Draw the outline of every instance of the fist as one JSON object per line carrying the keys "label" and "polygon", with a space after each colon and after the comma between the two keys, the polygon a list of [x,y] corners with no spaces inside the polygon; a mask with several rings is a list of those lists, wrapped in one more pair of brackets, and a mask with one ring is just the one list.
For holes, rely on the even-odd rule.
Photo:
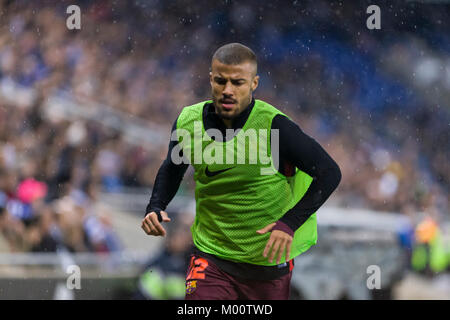
{"label": "fist", "polygon": [[[154,212],[149,212],[146,216],[142,221],[142,223],[141,227],[145,232],[147,235],[160,236],[165,236],[166,232],[164,228],[158,219],[158,215]],[[160,213],[162,218],[162,222],[170,222],[171,220],[168,216],[168,215],[165,211],[161,211]]]}

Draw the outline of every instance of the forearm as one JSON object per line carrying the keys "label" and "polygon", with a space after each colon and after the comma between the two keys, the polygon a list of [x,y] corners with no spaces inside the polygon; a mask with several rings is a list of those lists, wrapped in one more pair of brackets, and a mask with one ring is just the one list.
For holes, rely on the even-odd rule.
{"label": "forearm", "polygon": [[322,206],[336,188],[340,181],[341,177],[341,173],[338,166],[324,169],[313,181],[310,185],[307,191],[300,201],[292,208],[284,214],[280,221],[283,222],[294,231],[301,227],[306,220]]}
{"label": "forearm", "polygon": [[153,188],[151,198],[148,205],[147,204],[146,213],[154,211],[159,213],[159,211],[164,211],[177,192],[188,166],[187,164],[176,165],[171,162],[170,159],[166,159],[161,166],[157,174]]}
{"label": "forearm", "polygon": [[[173,148],[178,144],[178,141],[170,141],[166,158],[158,171],[153,188],[151,198],[146,208],[146,214],[153,211],[157,212],[164,211],[177,192],[186,171],[189,165],[183,163],[179,164],[175,164],[172,160],[171,156]],[[172,134],[176,129],[177,119],[172,125]]]}
{"label": "forearm", "polygon": [[315,212],[321,207],[337,187],[341,179],[341,172],[337,164],[320,145],[320,144],[303,132],[296,124],[285,117],[277,116],[273,122],[272,128],[279,129],[280,135],[280,155],[282,159],[311,176],[313,180],[305,194],[294,207],[287,211],[279,221],[286,225],[280,224],[276,228],[288,226],[294,232]]}

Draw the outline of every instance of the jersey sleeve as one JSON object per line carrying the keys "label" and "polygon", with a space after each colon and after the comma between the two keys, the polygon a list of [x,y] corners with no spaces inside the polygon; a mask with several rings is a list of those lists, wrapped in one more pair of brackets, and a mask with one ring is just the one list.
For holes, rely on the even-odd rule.
{"label": "jersey sleeve", "polygon": [[[156,176],[152,191],[152,194],[148,205],[147,205],[145,214],[153,211],[159,214],[160,211],[164,211],[177,192],[186,171],[189,165],[184,163],[176,164],[171,160],[171,154],[174,147],[178,144],[178,140],[171,140],[169,144],[167,156],[160,167]],[[171,132],[173,133],[177,127],[177,118],[173,124]]]}
{"label": "jersey sleeve", "polygon": [[[294,207],[287,211],[283,217],[279,220],[290,228],[295,232],[308,218],[322,206],[339,184],[341,179],[341,172],[339,166],[321,146],[318,142],[303,132],[299,126],[285,116],[281,115],[276,115],[272,122],[272,129],[278,129],[280,141],[280,158],[301,170],[311,176],[313,180],[305,194]],[[285,225],[279,224],[279,229]]]}

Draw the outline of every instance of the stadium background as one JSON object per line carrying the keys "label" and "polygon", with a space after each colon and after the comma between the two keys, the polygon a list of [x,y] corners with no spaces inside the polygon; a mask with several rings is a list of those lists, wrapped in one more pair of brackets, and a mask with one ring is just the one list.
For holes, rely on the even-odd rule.
{"label": "stadium background", "polygon": [[[313,1],[196,1],[187,5],[184,1],[0,1],[0,260],[0,298],[179,298],[184,254],[188,248],[188,226],[194,213],[192,171],[188,172],[168,214],[176,219],[168,240],[147,238],[139,227],[156,173],[167,151],[170,127],[182,107],[209,98],[209,60],[216,47],[229,42],[243,42],[258,54],[260,82],[255,97],[272,103],[293,118],[305,132],[316,139],[339,164],[343,176],[341,184],[317,215],[324,232],[319,232],[319,246],[297,260],[294,298],[343,299],[450,297],[449,261],[450,43],[450,4],[446,2],[379,1],[373,2]],[[429,253],[437,236],[447,258],[434,266],[412,261],[417,246]],[[366,290],[367,268],[370,264],[381,266],[382,290]],[[381,7],[381,30],[368,30],[366,8],[372,3]],[[81,30],[68,30],[66,8],[73,3],[81,7]],[[82,289],[67,290],[67,265],[80,265]],[[341,264],[337,259],[344,254],[349,255]]]}

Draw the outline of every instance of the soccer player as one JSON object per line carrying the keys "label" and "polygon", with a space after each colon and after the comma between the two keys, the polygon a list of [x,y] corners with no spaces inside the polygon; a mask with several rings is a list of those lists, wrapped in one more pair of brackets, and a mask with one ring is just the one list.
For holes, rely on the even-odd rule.
{"label": "soccer player", "polygon": [[[165,236],[164,224],[170,221],[165,209],[176,193],[190,162],[194,168],[196,216],[191,229],[195,249],[191,256],[186,278],[186,299],[288,299],[294,258],[316,243],[317,239],[316,212],[336,188],[341,180],[341,173],[337,164],[315,140],[307,135],[287,116],[266,102],[254,99],[253,93],[258,86],[257,63],[256,54],[249,48],[237,42],[221,46],[213,55],[210,76],[212,100],[198,103],[184,108],[173,125],[172,136],[167,157],[158,171],[142,227],[148,235]],[[269,165],[261,160],[251,162],[255,152],[261,155],[260,146],[270,159]],[[222,162],[198,161],[198,150],[201,156],[219,159],[232,154]],[[248,131],[268,133],[260,136],[256,147]],[[179,161],[179,154],[190,161]]]}

